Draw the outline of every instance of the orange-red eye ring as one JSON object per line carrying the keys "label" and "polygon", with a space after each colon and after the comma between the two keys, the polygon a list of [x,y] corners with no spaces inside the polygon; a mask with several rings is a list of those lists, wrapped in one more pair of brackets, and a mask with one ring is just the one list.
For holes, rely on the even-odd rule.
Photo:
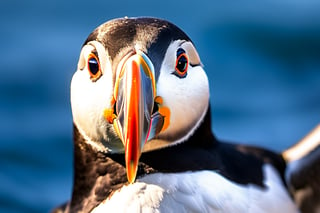
{"label": "orange-red eye ring", "polygon": [[184,52],[179,52],[181,53],[177,56],[175,68],[175,73],[177,76],[182,78],[186,76],[187,74],[187,73],[189,62],[187,54],[183,51]]}
{"label": "orange-red eye ring", "polygon": [[87,65],[90,76],[90,78],[92,81],[96,81],[102,74],[99,60],[97,56],[95,54],[91,53],[90,52],[88,59]]}

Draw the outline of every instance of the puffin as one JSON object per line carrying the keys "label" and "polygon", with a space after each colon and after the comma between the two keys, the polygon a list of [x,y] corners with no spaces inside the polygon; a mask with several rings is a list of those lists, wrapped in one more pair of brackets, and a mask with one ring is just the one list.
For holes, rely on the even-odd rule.
{"label": "puffin", "polygon": [[[71,81],[71,106],[73,118],[74,170],[73,189],[70,201],[56,208],[53,212],[202,212],[224,213],[235,212],[269,213],[282,212],[290,213],[301,212],[310,212],[319,210],[319,199],[314,196],[306,201],[302,201],[300,192],[300,203],[296,201],[294,193],[299,191],[297,185],[302,186],[301,179],[304,184],[302,188],[312,186],[317,187],[314,192],[319,194],[317,183],[320,173],[315,174],[313,179],[304,181],[300,172],[307,167],[303,165],[313,161],[313,166],[302,174],[312,173],[316,167],[319,171],[320,154],[319,143],[315,143],[298,158],[294,152],[278,153],[267,149],[219,140],[212,131],[209,86],[208,78],[194,44],[185,32],[171,22],[162,19],[150,17],[126,17],[110,20],[96,28],[85,41],[81,50],[77,67]],[[311,152],[312,156],[305,159]],[[307,207],[302,206],[308,201]],[[299,149],[305,149],[302,144]]]}

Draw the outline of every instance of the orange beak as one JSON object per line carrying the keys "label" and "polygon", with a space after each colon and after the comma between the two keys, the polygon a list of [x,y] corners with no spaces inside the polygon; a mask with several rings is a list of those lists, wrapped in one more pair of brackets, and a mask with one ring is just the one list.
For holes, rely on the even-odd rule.
{"label": "orange beak", "polygon": [[118,134],[124,145],[125,151],[125,157],[127,176],[129,182],[132,183],[135,181],[139,161],[144,145],[148,139],[151,125],[151,116],[153,108],[155,96],[155,83],[153,66],[149,58],[143,52],[139,52],[128,57],[124,63],[116,80],[114,93],[114,97],[116,102],[116,107],[117,119],[115,119],[114,126]]}

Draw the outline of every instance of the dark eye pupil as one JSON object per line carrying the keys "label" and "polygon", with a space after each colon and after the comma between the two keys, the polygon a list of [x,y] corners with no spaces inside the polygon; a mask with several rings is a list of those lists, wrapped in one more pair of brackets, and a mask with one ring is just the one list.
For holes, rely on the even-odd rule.
{"label": "dark eye pupil", "polygon": [[89,67],[89,71],[94,75],[96,75],[99,71],[99,64],[96,58],[93,57],[89,59],[88,63]]}
{"label": "dark eye pupil", "polygon": [[188,61],[186,57],[183,55],[178,59],[177,67],[176,67],[180,72],[184,72],[187,66]]}
{"label": "dark eye pupil", "polygon": [[188,57],[184,49],[180,48],[177,51],[176,60],[175,71],[173,72],[177,77],[182,78],[186,77],[188,68],[189,61],[188,63]]}

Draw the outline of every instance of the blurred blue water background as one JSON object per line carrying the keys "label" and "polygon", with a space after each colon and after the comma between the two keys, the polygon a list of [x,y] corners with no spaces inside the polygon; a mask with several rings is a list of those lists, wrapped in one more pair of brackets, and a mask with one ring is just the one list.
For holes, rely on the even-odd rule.
{"label": "blurred blue water background", "polygon": [[204,0],[175,2],[168,0],[154,2],[148,1],[54,1],[11,1],[1,1],[0,14],[0,159],[0,212],[46,212],[70,197],[72,184],[72,119],[69,100],[69,83],[76,66],[81,46],[88,35],[95,27],[112,18],[127,16],[154,16],[168,19],[182,28],[193,40],[199,52],[210,80],[213,115],[213,129],[218,137],[228,140],[260,145],[278,151],[285,149],[297,141],[320,121],[320,1],[285,0],[281,1],[274,0],[225,2]]}

